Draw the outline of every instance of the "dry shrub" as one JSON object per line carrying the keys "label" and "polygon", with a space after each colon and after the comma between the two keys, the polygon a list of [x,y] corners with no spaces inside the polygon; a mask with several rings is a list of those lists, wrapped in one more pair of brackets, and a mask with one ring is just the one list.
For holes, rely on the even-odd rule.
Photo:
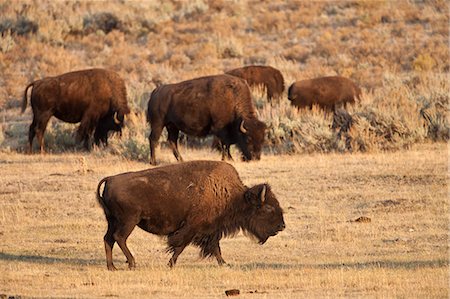
{"label": "dry shrub", "polygon": [[1,53],[5,53],[13,49],[16,44],[14,40],[14,38],[10,31],[8,32],[2,32],[0,36],[0,51]]}
{"label": "dry shrub", "polygon": [[198,45],[193,45],[193,46],[186,49],[185,52],[186,56],[190,58],[191,60],[195,62],[199,62],[205,59],[212,58],[216,59],[218,56],[218,49],[215,43],[211,42],[205,42],[207,43],[202,43]]}
{"label": "dry shrub", "polygon": [[426,53],[424,54],[420,54],[414,59],[413,64],[413,69],[416,71],[427,71],[431,70],[435,67],[436,63],[436,61],[432,58],[430,54]]}
{"label": "dry shrub", "polygon": [[88,15],[83,18],[83,29],[86,34],[94,33],[98,31],[101,31],[107,34],[113,30],[124,30],[122,23],[117,16],[109,12],[100,12],[92,15]]}
{"label": "dry shrub", "polygon": [[239,40],[232,36],[227,36],[217,35],[215,38],[215,42],[218,53],[218,56],[222,58],[238,58],[242,56],[243,54],[243,46],[241,42]]}
{"label": "dry shrub", "polygon": [[[127,116],[125,128],[122,131],[122,136],[119,138],[112,138],[109,142],[109,146],[105,151],[124,157],[128,159],[144,161],[148,161],[149,151],[149,143],[148,139],[149,133],[149,127],[147,123],[145,113],[137,113],[133,112]],[[163,134],[160,139],[160,141],[165,141],[167,135]]]}
{"label": "dry shrub", "polygon": [[209,8],[208,4],[204,2],[206,1],[200,0],[196,0],[192,1],[189,1],[177,3],[182,6],[178,9],[178,13],[173,17],[173,20],[178,22],[185,19],[188,20],[192,20],[197,18],[208,10]]}
{"label": "dry shrub", "polygon": [[35,22],[23,16],[21,16],[16,20],[14,22],[14,20],[7,18],[0,21],[0,33],[3,34],[8,32],[11,34],[23,35],[34,34],[38,31],[39,27],[39,25]]}
{"label": "dry shrub", "polygon": [[190,58],[182,53],[180,54],[172,54],[168,60],[170,65],[175,68],[181,68],[190,63],[191,62]]}
{"label": "dry shrub", "polygon": [[[89,67],[103,67],[115,70],[126,80],[131,107],[139,113],[145,110],[149,94],[157,84],[177,82],[201,76],[215,74],[246,64],[266,64],[280,69],[284,76],[287,88],[294,81],[321,76],[340,74],[351,78],[363,87],[367,100],[348,111],[355,121],[348,131],[353,141],[352,151],[394,149],[422,140],[448,140],[448,126],[447,112],[449,91],[447,78],[450,67],[449,59],[448,4],[444,1],[343,1],[339,2],[315,1],[268,1],[259,3],[242,1],[115,1],[109,4],[106,14],[104,2],[82,1],[65,2],[44,0],[40,1],[7,1],[1,4],[0,31],[4,31],[0,41],[0,106],[13,110],[19,105],[25,86],[33,80]],[[294,152],[350,150],[351,143],[346,144],[347,135],[331,131],[332,117],[319,110],[298,112],[290,107],[285,97],[280,103],[267,104],[265,98],[255,90],[255,101],[262,118],[270,125],[266,150]],[[17,140],[5,133],[5,143]],[[139,144],[132,135],[130,141]],[[133,149],[129,151],[139,152],[139,146]],[[144,135],[144,126],[139,132]]]}
{"label": "dry shrub", "polygon": [[287,59],[289,60],[293,60],[301,63],[305,63],[310,55],[311,51],[305,47],[301,45],[297,44],[284,50],[282,55]]}
{"label": "dry shrub", "polygon": [[[77,150],[81,149],[82,144],[76,142],[76,134],[77,126],[72,124],[65,123],[61,121],[53,121],[48,125],[44,136],[45,150],[48,152],[63,152]],[[34,145],[35,147],[37,143],[35,138]]]}

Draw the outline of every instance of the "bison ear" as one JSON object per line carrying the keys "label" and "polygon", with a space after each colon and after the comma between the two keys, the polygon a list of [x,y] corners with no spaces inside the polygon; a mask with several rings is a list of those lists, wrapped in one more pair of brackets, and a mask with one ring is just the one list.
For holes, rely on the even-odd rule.
{"label": "bison ear", "polygon": [[245,195],[245,199],[251,204],[259,207],[263,205],[266,199],[266,194],[267,188],[266,184],[264,184],[260,185],[254,186],[246,191]]}

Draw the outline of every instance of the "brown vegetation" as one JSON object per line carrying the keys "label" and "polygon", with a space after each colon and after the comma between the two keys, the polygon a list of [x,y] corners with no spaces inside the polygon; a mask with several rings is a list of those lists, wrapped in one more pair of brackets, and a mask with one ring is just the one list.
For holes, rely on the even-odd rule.
{"label": "brown vegetation", "polygon": [[[17,295],[35,297],[225,297],[224,291],[237,289],[243,298],[262,294],[267,297],[449,297],[449,266],[447,145],[438,141],[449,141],[449,2],[444,0],[414,1],[226,1],[220,0],[168,1],[82,1],[23,0],[0,3],[0,267],[0,297]],[[97,183],[103,176],[148,168],[149,130],[144,113],[151,92],[156,85],[222,73],[227,70],[254,64],[272,66],[280,70],[288,87],[294,81],[316,77],[338,75],[350,78],[362,87],[362,101],[335,117],[316,107],[307,111],[291,108],[285,93],[280,102],[270,105],[263,91],[252,91],[259,119],[267,124],[267,142],[260,162],[234,164],[245,184],[251,185],[266,180],[274,189],[284,211],[287,229],[261,247],[238,236],[220,243],[230,268],[220,268],[210,261],[198,261],[196,249],[187,248],[176,269],[169,271],[162,263],[166,259],[165,244],[156,237],[136,230],[129,241],[130,250],[140,257],[138,270],[109,273],[104,268],[104,248],[99,245],[105,232],[104,218],[93,194]],[[89,153],[65,153],[75,147],[72,125],[53,120],[46,130],[45,142],[49,155],[23,155],[32,113],[20,114],[20,104],[25,86],[36,79],[94,67],[111,69],[125,79],[131,109],[121,140],[110,138],[110,148]],[[191,150],[192,146],[209,144],[208,140],[195,143],[184,137],[179,150],[187,160],[219,158],[203,149]],[[159,157],[163,165],[176,160],[163,142]],[[126,268],[124,258],[116,256],[118,267]]]}
{"label": "brown vegetation", "polygon": [[[320,113],[302,112],[298,114],[284,105],[288,101],[285,93],[280,103],[274,106],[267,104],[267,98],[262,93],[253,94],[261,118],[268,126],[266,152],[370,151],[370,150],[400,149],[425,140],[449,140],[448,103],[448,77],[449,67],[448,5],[445,1],[411,2],[409,1],[269,2],[226,1],[169,2],[113,2],[107,8],[100,2],[8,1],[1,4],[0,73],[1,73],[0,106],[4,108],[0,137],[1,146],[21,151],[25,143],[21,135],[26,134],[23,117],[17,116],[16,108],[26,84],[36,79],[90,67],[108,68],[117,71],[126,81],[129,99],[137,118],[142,118],[150,93],[158,83],[172,83],[205,75],[218,74],[248,64],[268,64],[280,70],[288,87],[292,82],[319,76],[342,75],[351,79],[362,87],[364,101],[350,112],[356,120],[349,132],[350,139],[329,129],[331,127],[331,116],[324,120]],[[143,119],[130,125],[134,131],[129,134],[137,137],[122,140],[114,150],[129,157],[148,156],[148,146],[145,148],[140,135],[149,135]],[[53,121],[52,128],[56,134],[48,137],[50,150],[59,151],[72,147],[66,143],[65,126]],[[130,147],[146,151],[129,152]]]}

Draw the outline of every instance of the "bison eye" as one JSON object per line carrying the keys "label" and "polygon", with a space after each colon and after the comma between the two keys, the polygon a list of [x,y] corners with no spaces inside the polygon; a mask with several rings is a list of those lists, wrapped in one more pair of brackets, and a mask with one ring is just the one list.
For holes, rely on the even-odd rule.
{"label": "bison eye", "polygon": [[263,211],[267,213],[273,213],[275,210],[275,208],[267,204],[263,206]]}

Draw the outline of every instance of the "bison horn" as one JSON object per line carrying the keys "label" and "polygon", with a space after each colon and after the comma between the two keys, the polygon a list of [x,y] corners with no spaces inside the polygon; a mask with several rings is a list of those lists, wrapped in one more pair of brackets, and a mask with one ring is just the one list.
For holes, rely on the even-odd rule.
{"label": "bison horn", "polygon": [[266,189],[266,185],[264,184],[263,188],[260,195],[261,197],[261,203],[264,203],[265,199]]}
{"label": "bison horn", "polygon": [[240,131],[245,134],[247,133],[247,131],[244,126],[244,119],[241,123],[240,127]]}
{"label": "bison horn", "polygon": [[115,112],[113,119],[114,117],[114,123],[118,125],[122,124],[121,123],[119,119],[117,117],[117,112]]}

